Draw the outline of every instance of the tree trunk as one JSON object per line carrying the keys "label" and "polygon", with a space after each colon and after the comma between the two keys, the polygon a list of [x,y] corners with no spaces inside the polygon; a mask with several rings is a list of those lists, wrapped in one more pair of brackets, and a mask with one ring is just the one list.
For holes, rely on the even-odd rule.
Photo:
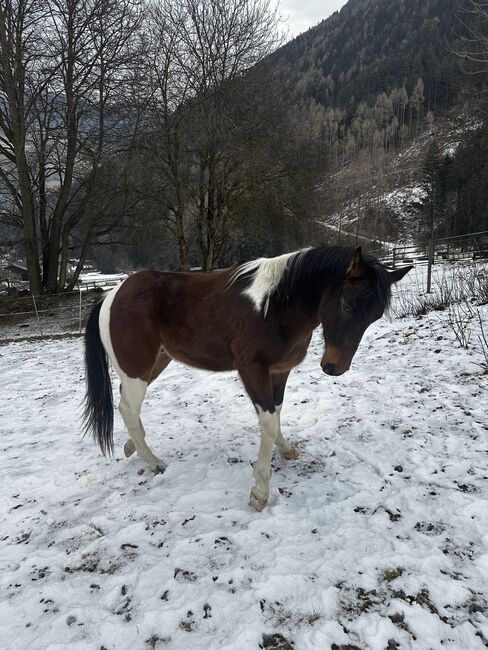
{"label": "tree trunk", "polygon": [[175,217],[176,235],[179,253],[180,270],[186,271],[189,270],[189,256],[188,245],[185,237],[183,219],[183,209],[179,206],[175,212]]}

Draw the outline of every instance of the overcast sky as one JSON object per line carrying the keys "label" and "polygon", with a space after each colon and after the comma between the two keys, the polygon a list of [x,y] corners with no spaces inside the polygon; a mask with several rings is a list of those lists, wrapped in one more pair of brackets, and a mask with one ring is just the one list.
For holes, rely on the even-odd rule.
{"label": "overcast sky", "polygon": [[291,38],[306,30],[329,16],[335,11],[341,8],[346,2],[346,0],[280,0],[279,4],[281,17],[285,20],[285,28],[288,28],[288,38]]}

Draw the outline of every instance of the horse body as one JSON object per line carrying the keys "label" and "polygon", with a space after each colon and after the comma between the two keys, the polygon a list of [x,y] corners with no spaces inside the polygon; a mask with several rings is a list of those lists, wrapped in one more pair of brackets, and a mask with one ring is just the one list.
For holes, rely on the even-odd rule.
{"label": "horse body", "polygon": [[211,273],[175,273],[144,271],[134,274],[115,290],[112,302],[107,304],[110,314],[110,337],[118,365],[128,376],[149,381],[161,350],[170,358],[201,369],[213,371],[231,371],[258,362],[267,366],[272,372],[289,370],[303,360],[312,331],[318,324],[318,319],[298,319],[287,314],[279,321],[273,318],[263,319],[262,314],[251,308],[250,299],[240,290],[242,282],[237,278],[234,287],[232,275],[235,268]]}
{"label": "horse body", "polygon": [[124,447],[126,457],[137,451],[154,472],[164,471],[165,463],[154,455],[146,443],[140,412],[146,389],[173,359],[198,368],[214,371],[237,370],[258,414],[261,428],[261,447],[254,471],[256,483],[251,492],[251,504],[260,511],[268,501],[271,454],[275,443],[285,458],[296,458],[297,453],[281,434],[280,413],[287,379],[291,369],[303,361],[315,328],[322,323],[327,344],[321,367],[328,374],[340,374],[347,370],[364,331],[369,324],[381,316],[389,299],[391,283],[400,278],[406,270],[394,277],[375,260],[364,261],[360,251],[335,247],[300,251],[275,258],[256,260],[240,266],[210,273],[180,273],[142,271],[131,276],[109,293],[103,303],[95,308],[87,324],[86,336],[87,394],[85,410],[85,428],[92,428],[103,452],[113,450],[112,395],[105,352],[121,379],[121,398],[119,408],[130,435]]}

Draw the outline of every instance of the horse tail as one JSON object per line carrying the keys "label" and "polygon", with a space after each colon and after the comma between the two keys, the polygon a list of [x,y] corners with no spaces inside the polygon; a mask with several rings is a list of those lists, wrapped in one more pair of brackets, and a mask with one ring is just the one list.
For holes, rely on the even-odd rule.
{"label": "horse tail", "polygon": [[99,325],[99,315],[103,301],[101,301],[93,309],[89,317],[85,331],[85,344],[86,392],[84,400],[83,429],[85,434],[91,431],[96,441],[99,445],[104,455],[112,455],[114,446],[113,441],[113,426],[114,414],[112,388],[108,364],[108,357],[101,339]]}

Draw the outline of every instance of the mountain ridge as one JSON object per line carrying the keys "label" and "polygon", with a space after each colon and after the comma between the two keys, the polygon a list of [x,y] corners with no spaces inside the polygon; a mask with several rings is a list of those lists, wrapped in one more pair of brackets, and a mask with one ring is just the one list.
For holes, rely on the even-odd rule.
{"label": "mountain ridge", "polygon": [[457,0],[350,0],[340,10],[284,45],[270,57],[284,86],[299,101],[313,100],[321,105],[345,110],[351,117],[360,101],[370,101],[381,92],[390,92],[394,86],[405,86],[410,93],[418,78],[422,78],[425,84],[427,109],[450,106],[455,100],[463,78],[458,59],[449,49],[454,47],[465,31],[458,17],[462,7]]}

